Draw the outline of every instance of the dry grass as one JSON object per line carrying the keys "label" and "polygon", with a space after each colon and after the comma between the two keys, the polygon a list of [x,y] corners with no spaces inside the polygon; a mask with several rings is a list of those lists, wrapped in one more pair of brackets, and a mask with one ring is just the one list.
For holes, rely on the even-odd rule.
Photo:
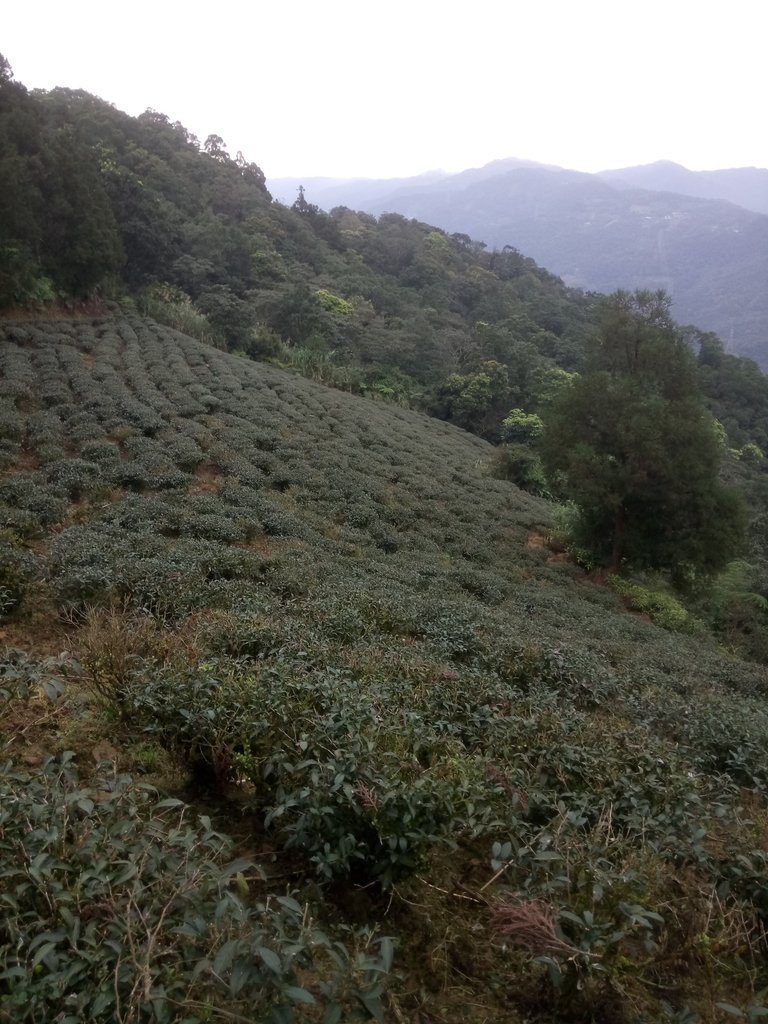
{"label": "dry grass", "polygon": [[580,955],[581,951],[560,938],[557,934],[555,926],[556,916],[554,908],[540,899],[519,899],[498,905],[492,910],[491,929],[494,936],[510,946],[520,948],[535,954],[556,953],[570,957]]}
{"label": "dry grass", "polygon": [[115,709],[119,708],[119,698],[140,661],[155,654],[158,648],[160,629],[155,620],[131,608],[127,602],[116,602],[108,606],[88,609],[79,619],[77,632],[72,638],[70,646],[82,669],[81,682],[86,691],[99,701]]}

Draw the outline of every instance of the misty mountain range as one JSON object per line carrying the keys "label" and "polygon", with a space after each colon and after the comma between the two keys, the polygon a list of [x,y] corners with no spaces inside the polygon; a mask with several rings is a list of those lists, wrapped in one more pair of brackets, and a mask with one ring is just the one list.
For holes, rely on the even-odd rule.
{"label": "misty mountain range", "polygon": [[676,320],[716,332],[731,351],[753,358],[768,369],[768,170],[751,168],[695,172],[669,161],[591,174],[510,158],[454,174],[439,172],[401,179],[273,179],[267,184],[275,198],[290,204],[303,184],[307,200],[327,210],[340,205],[374,214],[394,212],[479,240],[494,248],[513,246],[574,286],[608,293],[618,288],[664,288],[671,294]]}

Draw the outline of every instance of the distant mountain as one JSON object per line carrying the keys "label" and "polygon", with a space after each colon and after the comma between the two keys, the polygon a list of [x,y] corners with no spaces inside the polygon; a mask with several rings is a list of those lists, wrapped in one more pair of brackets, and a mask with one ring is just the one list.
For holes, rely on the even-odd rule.
{"label": "distant mountain", "polygon": [[755,212],[768,214],[768,169],[750,167],[709,171],[691,171],[681,165],[668,161],[659,161],[648,165],[600,172],[599,177],[617,188],[640,188],[658,191],[666,191],[694,197],[725,200]]}
{"label": "distant mountain", "polygon": [[[768,181],[768,171],[747,168],[715,172],[691,172],[676,164],[664,163],[594,175],[511,159],[452,175],[430,175],[393,181],[313,179],[304,183],[309,201],[327,209],[340,204],[375,214],[395,212],[482,240],[494,248],[513,246],[564,278],[568,284],[589,290],[610,291],[617,288],[664,287],[673,297],[675,318],[718,333],[728,348],[768,366],[768,215],[746,207],[760,202],[761,182]],[[285,182],[272,180],[268,185],[275,196],[284,194]],[[721,193],[716,197],[690,194],[695,190]],[[744,196],[742,206],[724,197]],[[738,189],[738,181],[746,183],[742,193]]]}
{"label": "distant mountain", "polygon": [[448,193],[461,190],[469,184],[480,182],[507,172],[524,168],[537,168],[555,170],[559,168],[521,159],[509,158],[495,161],[481,167],[453,173],[438,170],[427,172],[418,176],[384,179],[315,177],[292,177],[271,179],[269,185],[271,193],[276,200],[290,205],[297,198],[299,187],[304,187],[310,200],[328,211],[337,205],[347,205],[347,197],[354,194],[357,204],[364,201],[379,203],[401,189],[431,189],[444,190]]}
{"label": "distant mountain", "polygon": [[307,198],[327,211],[338,206],[349,205],[345,200],[351,193],[356,196],[357,209],[363,210],[367,204],[377,203],[399,187],[413,187],[422,183],[426,186],[439,183],[448,178],[445,172],[435,171],[417,177],[384,179],[312,177],[304,178],[286,178],[274,179],[270,186],[271,193],[275,199],[290,206],[296,200],[300,186],[306,190]]}

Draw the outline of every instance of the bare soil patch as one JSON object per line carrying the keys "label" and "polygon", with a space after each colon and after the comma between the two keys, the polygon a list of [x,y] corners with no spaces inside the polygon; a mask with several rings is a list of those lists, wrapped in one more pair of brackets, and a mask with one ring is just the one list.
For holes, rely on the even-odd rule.
{"label": "bare soil patch", "polygon": [[193,494],[216,494],[220,491],[224,481],[223,473],[220,466],[212,462],[206,462],[197,467],[194,474],[194,481],[189,485],[188,493]]}

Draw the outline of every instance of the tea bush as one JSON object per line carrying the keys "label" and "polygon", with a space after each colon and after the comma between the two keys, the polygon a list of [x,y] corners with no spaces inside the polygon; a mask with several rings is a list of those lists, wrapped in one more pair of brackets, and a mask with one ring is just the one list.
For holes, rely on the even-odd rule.
{"label": "tea bush", "polygon": [[[482,797],[488,786],[480,760],[441,777],[424,771],[413,752],[441,742],[415,712],[382,721],[380,703],[344,673],[328,671],[324,674],[280,671],[276,667],[260,672],[257,680],[246,677],[222,680],[200,673],[181,681],[171,678],[135,682],[119,700],[124,713],[164,745],[181,753],[191,764],[207,769],[218,786],[242,773],[253,785],[253,802],[285,845],[305,851],[323,878],[352,875],[388,885],[401,874],[415,869],[435,845],[454,843],[461,834],[481,834],[496,823],[492,800]],[[285,653],[262,634],[256,645],[240,652],[255,655]]]}
{"label": "tea bush", "polygon": [[19,606],[33,581],[39,574],[38,561],[33,554],[3,539],[0,534],[0,618],[12,612]]}
{"label": "tea bush", "polygon": [[[718,999],[737,1006],[758,1002],[765,916],[766,670],[728,656],[705,630],[694,635],[657,628],[651,615],[675,626],[676,609],[668,603],[629,615],[620,597],[543,541],[551,532],[552,508],[509,483],[484,475],[493,449],[477,438],[407,410],[331,391],[270,367],[234,359],[137,317],[0,329],[0,387],[8,385],[19,425],[3,447],[9,464],[0,477],[0,528],[10,553],[9,572],[23,570],[12,630],[34,615],[63,613],[69,642],[82,663],[77,688],[129,749],[162,751],[187,769],[196,792],[318,898],[327,920],[347,915],[348,903],[363,920],[376,921],[392,905],[415,985],[401,985],[402,1010],[391,1014],[447,1016],[429,992],[442,984],[472,995],[488,1019],[665,1019],[658,984],[679,986],[675,1014],[689,1001],[709,1024]],[[264,984],[266,1003],[241,999],[219,959],[228,991],[206,968],[186,986],[188,1018],[219,1009],[289,1020],[282,984],[306,988],[319,1004],[340,995],[327,1020],[352,1019],[357,952],[342,952],[331,939],[307,950],[296,932],[293,964],[266,918],[252,925],[281,959],[281,972]],[[230,920],[209,961],[250,950],[250,971],[270,967]],[[515,944],[521,913],[538,922],[555,948]],[[0,981],[52,1001],[44,969]],[[101,791],[92,780],[71,782],[96,809],[76,819],[97,828]],[[35,673],[21,662],[10,664],[0,691]],[[160,997],[136,1010],[136,1019],[160,1019]],[[316,1019],[323,1005],[296,1003],[293,1017]],[[164,958],[161,985],[183,986]],[[153,821],[152,799],[128,819]],[[86,1005],[37,1012],[87,1015]],[[200,911],[209,929],[216,911]]]}
{"label": "tea bush", "polygon": [[68,502],[55,489],[47,485],[40,474],[22,473],[0,480],[0,503],[15,509],[23,510],[35,516],[41,527],[50,527],[63,520]]}
{"label": "tea bush", "polygon": [[48,469],[46,475],[48,481],[64,492],[70,501],[78,501],[86,495],[96,492],[99,486],[102,476],[102,472],[98,464],[77,458],[73,458],[55,462]]}
{"label": "tea bush", "polygon": [[[260,869],[245,860],[230,861],[231,846],[204,817],[192,824],[179,800],[159,801],[151,789],[108,771],[90,783],[80,778],[70,753],[59,759],[49,758],[39,769],[23,772],[9,763],[0,768],[0,892],[4,915],[0,928],[0,1017],[20,1022],[57,1021],[67,1024],[123,1020],[200,1022],[232,1017],[233,1012],[276,1022],[293,1021],[300,1006],[326,1004],[329,1019],[341,1019],[344,999],[350,995],[376,1007],[381,985],[369,983],[354,991],[356,969],[387,969],[375,956],[357,963],[353,954],[313,925],[306,909],[289,895],[251,900],[243,872]],[[324,961],[323,982],[306,989],[305,980],[318,961]]]}
{"label": "tea bush", "polygon": [[80,454],[83,459],[91,463],[101,466],[113,466],[119,460],[120,456],[118,447],[112,442],[101,439],[97,440],[89,440],[81,445]]}

